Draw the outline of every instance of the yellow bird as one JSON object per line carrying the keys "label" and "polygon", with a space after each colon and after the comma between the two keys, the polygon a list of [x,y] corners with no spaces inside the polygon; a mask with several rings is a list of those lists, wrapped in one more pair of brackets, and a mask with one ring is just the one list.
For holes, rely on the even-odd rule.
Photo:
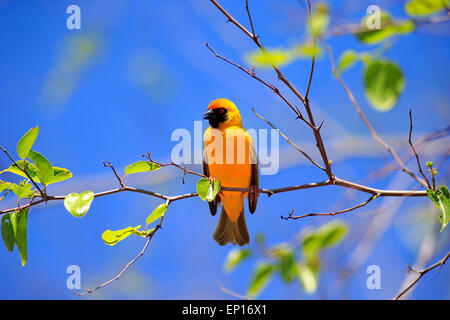
{"label": "yellow bird", "polygon": [[216,214],[218,204],[222,201],[222,208],[220,220],[212,237],[222,246],[228,243],[237,244],[241,246],[250,243],[244,213],[244,198],[248,196],[249,212],[255,213],[259,193],[259,185],[258,162],[255,146],[252,138],[243,127],[240,113],[234,103],[226,99],[216,99],[210,103],[203,117],[209,121],[210,126],[204,133],[205,147],[203,157],[203,172],[207,177],[218,179],[222,187],[247,188],[250,192],[232,191],[220,191],[216,199],[208,204],[212,215]]}

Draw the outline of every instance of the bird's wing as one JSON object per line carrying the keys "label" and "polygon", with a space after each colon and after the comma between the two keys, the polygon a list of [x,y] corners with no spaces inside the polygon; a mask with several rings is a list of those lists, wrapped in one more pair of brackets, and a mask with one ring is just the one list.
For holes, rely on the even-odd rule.
{"label": "bird's wing", "polygon": [[[216,212],[217,212],[217,208],[220,201],[220,198],[217,194],[215,198],[212,202],[208,202],[211,214],[213,215],[211,216],[215,216]],[[210,176],[209,170],[204,158],[203,159],[203,174],[208,177]]]}
{"label": "bird's wing", "polygon": [[253,141],[250,135],[247,133],[250,145],[250,151],[251,167],[251,171],[250,188],[251,188],[255,189],[253,190],[258,192],[254,193],[249,192],[248,196],[248,200],[249,210],[252,214],[255,212],[257,204],[259,193],[259,180],[258,163],[257,155],[255,146]]}

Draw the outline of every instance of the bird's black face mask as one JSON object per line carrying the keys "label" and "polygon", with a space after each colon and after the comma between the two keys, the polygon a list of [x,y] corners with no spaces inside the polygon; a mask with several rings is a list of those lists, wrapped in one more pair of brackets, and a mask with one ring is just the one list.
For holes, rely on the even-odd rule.
{"label": "bird's black face mask", "polygon": [[208,120],[210,125],[214,128],[218,128],[219,124],[227,120],[228,119],[227,114],[227,110],[224,108],[213,108],[215,109],[210,109],[203,115],[203,119],[207,119]]}

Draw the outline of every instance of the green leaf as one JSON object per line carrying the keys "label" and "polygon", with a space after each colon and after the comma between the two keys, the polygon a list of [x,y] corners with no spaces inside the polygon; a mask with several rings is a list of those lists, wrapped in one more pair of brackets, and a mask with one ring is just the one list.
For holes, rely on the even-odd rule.
{"label": "green leaf", "polygon": [[72,177],[72,174],[68,169],[56,167],[53,167],[53,176],[47,181],[47,185],[63,181]]}
{"label": "green leaf", "polygon": [[316,57],[316,56],[320,57],[322,54],[322,50],[320,46],[312,41],[307,41],[295,48],[295,52],[302,57]]}
{"label": "green leaf", "polygon": [[323,226],[316,230],[311,231],[304,236],[302,240],[302,249],[303,255],[306,261],[310,267],[318,268],[320,255],[322,250],[328,247],[335,245],[343,239],[348,232],[347,227],[343,222],[333,221]]}
{"label": "green leaf", "polygon": [[208,202],[212,202],[220,190],[221,185],[219,180],[214,179],[213,185],[209,184],[211,185],[209,186],[206,198]]}
{"label": "green leaf", "polygon": [[274,270],[274,266],[268,263],[261,263],[259,264],[258,264],[254,272],[248,292],[249,297],[250,296],[255,297],[260,294],[260,293],[267,285],[269,281],[270,280]]}
{"label": "green leaf", "polygon": [[127,228],[114,231],[110,230],[106,230],[102,235],[102,240],[103,240],[105,244],[112,246],[123,240],[132,234],[142,237],[146,236],[144,232],[137,230],[141,227],[140,225],[136,227],[127,227]]}
{"label": "green leaf", "polygon": [[246,59],[249,64],[259,67],[267,67],[265,68],[271,67],[275,65],[280,67],[289,64],[294,58],[291,51],[280,48],[275,49],[267,49],[264,53],[258,49],[249,54],[247,54]]}
{"label": "green leaf", "polygon": [[437,190],[436,194],[439,201],[440,209],[441,210],[440,221],[442,224],[441,233],[445,227],[446,227],[450,220],[450,196],[449,191],[445,185],[443,185]]}
{"label": "green leaf", "polygon": [[317,290],[318,284],[317,278],[315,273],[308,265],[304,264],[300,264],[297,266],[298,274],[298,278],[304,289],[306,293],[311,294],[315,292]]}
{"label": "green leaf", "polygon": [[207,178],[201,178],[197,183],[196,187],[199,197],[204,201],[208,200],[207,199],[208,192],[211,185],[210,180]]}
{"label": "green leaf", "polygon": [[142,172],[153,171],[160,169],[160,166],[153,162],[147,161],[139,161],[127,166],[125,169],[125,174],[127,175],[129,174]]}
{"label": "green leaf", "polygon": [[22,266],[25,266],[27,259],[27,228],[28,212],[28,208],[27,208],[20,211],[16,211],[12,214],[11,219],[11,223],[14,231],[15,243],[18,249],[21,256]]}
{"label": "green leaf", "polygon": [[405,4],[405,10],[408,15],[413,16],[426,16],[437,12],[449,7],[450,3],[450,0],[411,0]]}
{"label": "green leaf", "polygon": [[247,249],[243,249],[233,248],[228,253],[225,260],[224,266],[224,270],[227,272],[231,272],[236,266],[242,262],[251,255],[251,251]]}
{"label": "green leaf", "polygon": [[35,190],[31,190],[32,186],[30,183],[26,183],[28,184],[21,185],[13,184],[12,186],[12,190],[16,195],[19,198],[28,198],[32,196],[34,194]]}
{"label": "green leaf", "polygon": [[[46,184],[49,185],[58,182],[63,181],[72,177],[72,173],[68,169],[56,167],[53,167],[53,175]],[[37,172],[38,170],[35,164],[31,163],[32,162],[27,161],[25,165],[25,169],[31,178],[37,183],[42,183],[37,176]],[[14,165],[11,165],[10,167],[0,172],[0,174],[6,172],[10,172],[16,174],[20,176],[29,179],[24,172]],[[15,162],[21,167],[23,167],[24,160],[20,160]]]}
{"label": "green leaf", "polygon": [[17,152],[20,158],[25,159],[28,155],[36,139],[39,132],[39,128],[37,125],[35,128],[31,128],[19,141],[17,145]]}
{"label": "green leaf", "polygon": [[147,217],[146,222],[148,224],[152,223],[153,222],[159,218],[164,215],[167,209],[167,205],[164,203],[162,203],[154,209],[152,213]]}
{"label": "green leaf", "polygon": [[31,150],[28,155],[31,160],[33,161],[37,168],[37,173],[36,173],[38,178],[42,184],[47,185],[49,181],[53,178],[54,174],[53,168],[49,161],[41,154],[35,151]]}
{"label": "green leaf", "polygon": [[338,72],[341,72],[347,69],[353,65],[357,62],[359,56],[358,55],[354,50],[348,50],[344,52],[343,52],[340,57],[337,69]]}
{"label": "green leaf", "polygon": [[364,73],[364,81],[367,98],[374,108],[379,111],[388,111],[392,109],[404,87],[404,77],[399,67],[395,64],[391,62],[380,60],[379,60],[368,63]]}
{"label": "green leaf", "polygon": [[291,283],[293,280],[297,275],[297,267],[294,255],[292,251],[293,250],[283,250],[278,262],[278,269],[280,273],[283,280],[287,283]]}
{"label": "green leaf", "polygon": [[335,245],[341,241],[346,235],[348,231],[347,227],[344,223],[337,221],[336,221],[328,223],[319,229],[319,232],[322,238],[322,248],[330,247],[331,246]]}
{"label": "green leaf", "polygon": [[0,183],[0,193],[6,190],[10,190],[11,188],[11,183],[7,182],[4,182]]}
{"label": "green leaf", "polygon": [[436,208],[440,209],[439,199],[436,194],[435,191],[431,190],[432,189],[427,189],[427,191],[426,191],[428,196],[432,201],[436,207]]}
{"label": "green leaf", "polygon": [[322,248],[322,240],[321,235],[315,232],[311,232],[307,234],[306,234],[302,240],[302,251],[304,258],[307,263],[311,265],[315,265],[318,264],[319,258]]}
{"label": "green leaf", "polygon": [[310,31],[313,36],[319,36],[324,33],[330,22],[327,6],[323,3],[318,3],[315,8],[310,17],[308,17],[308,26]]}
{"label": "green leaf", "polygon": [[369,29],[367,25],[367,19],[372,19],[371,16],[366,16],[362,21],[362,27],[360,32],[356,33],[356,37],[362,42],[366,44],[375,44],[385,40],[390,37],[394,35],[399,35],[406,34],[410,33],[414,31],[415,26],[413,22],[408,20],[402,21],[392,21],[390,15],[386,12],[382,12],[380,18],[380,29]]}
{"label": "green leaf", "polygon": [[3,240],[8,251],[13,251],[14,246],[15,242],[15,237],[11,219],[11,213],[10,213],[3,215],[1,223],[2,223],[1,227]]}
{"label": "green leaf", "polygon": [[85,215],[89,209],[92,202],[94,198],[94,193],[91,191],[86,191],[79,194],[77,193],[71,193],[65,197],[64,202],[65,207],[73,216],[77,217],[81,217]]}

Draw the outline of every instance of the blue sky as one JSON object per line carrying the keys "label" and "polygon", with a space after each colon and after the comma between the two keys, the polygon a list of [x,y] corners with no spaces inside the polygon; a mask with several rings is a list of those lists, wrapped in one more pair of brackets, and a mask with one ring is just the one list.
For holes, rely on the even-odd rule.
{"label": "blue sky", "polygon": [[[224,18],[210,2],[197,0],[145,1],[106,0],[76,1],[81,9],[82,30],[67,30],[66,25],[68,1],[4,1],[0,2],[0,120],[0,144],[13,153],[18,140],[29,128],[38,125],[41,131],[34,147],[49,159],[53,165],[67,168],[73,172],[74,178],[50,187],[49,193],[59,195],[90,190],[97,192],[117,187],[113,174],[101,165],[103,160],[111,161],[119,171],[149,150],[155,160],[168,161],[175,143],[170,140],[172,131],[180,127],[192,130],[212,99],[227,97],[239,106],[246,128],[269,128],[250,111],[251,107],[277,125],[293,140],[310,149],[315,159],[320,160],[310,130],[298,121],[278,97],[244,73],[216,58],[205,46],[206,41],[219,53],[241,64],[246,64],[245,54],[255,49],[254,44]],[[103,231],[141,224],[160,200],[136,194],[124,193],[94,200],[88,215],[80,219],[70,216],[61,203],[31,208],[28,223],[28,264],[22,269],[17,251],[9,253],[0,245],[0,287],[0,299],[77,299],[66,287],[66,267],[75,264],[81,267],[83,288],[90,288],[111,278],[142,249],[144,240],[132,237],[113,247],[106,246],[100,238]],[[248,259],[231,274],[223,273],[222,265],[230,246],[220,248],[211,237],[218,219],[210,216],[207,205],[196,197],[170,205],[163,227],[152,240],[149,252],[116,283],[88,297],[96,299],[162,299],[231,298],[217,287],[216,281],[236,292],[245,294],[256,259]],[[349,224],[350,233],[342,244],[326,253],[319,292],[307,296],[298,283],[287,286],[276,276],[259,297],[269,299],[303,299],[330,298],[387,299],[395,295],[404,278],[407,264],[413,262],[430,221],[412,223],[429,211],[430,220],[437,213],[426,199],[409,199],[401,204],[365,261],[343,289],[331,289],[336,282],[336,272],[348,259],[374,215],[369,212],[391,201],[383,199],[353,213],[339,218]],[[399,64],[406,79],[406,86],[395,107],[387,113],[377,112],[367,103],[362,82],[363,65],[358,64],[343,75],[364,112],[382,136],[393,141],[401,154],[408,152],[409,108],[413,110],[415,139],[449,124],[448,56],[450,47],[447,24],[420,27],[411,35],[400,37],[383,56]],[[406,189],[416,187],[406,174],[392,173],[377,182],[364,178],[392,160],[377,144],[364,145],[370,140],[367,129],[359,118],[338,81],[332,77],[329,61],[325,55],[317,62],[310,94],[314,115],[325,122],[322,131],[337,176],[376,187]],[[345,203],[346,192],[337,186],[287,193],[260,199],[257,212],[247,218],[250,237],[262,232],[270,245],[285,241],[304,228],[321,225],[336,218],[311,218],[295,221],[284,221],[279,218],[295,208],[295,213],[324,212],[348,206],[365,198],[364,193]],[[300,42],[305,35],[303,6],[296,0],[273,1],[251,1],[254,25],[265,47],[288,47]],[[280,173],[260,178],[261,187],[278,187],[324,180],[323,174],[280,140],[282,155]],[[153,175],[142,174],[130,177],[129,184],[172,195],[194,191],[197,177],[187,177],[183,186],[179,172],[166,167]],[[422,299],[449,299],[449,271],[444,267],[436,280],[431,273],[421,281],[411,297]],[[359,22],[371,1],[331,1],[329,5],[333,24]],[[287,78],[304,93],[308,81],[310,60],[299,60],[281,69]],[[352,35],[329,39],[335,58],[349,48],[359,52],[377,47],[360,44]],[[367,265],[378,264],[382,272],[382,290],[368,290],[365,284]],[[222,1],[225,8],[247,27],[244,1]],[[441,140],[424,149],[424,160],[439,160],[447,140]],[[402,1],[379,1],[379,6],[399,18],[405,18]],[[434,262],[448,250],[448,229],[436,235],[438,247],[430,262]],[[256,69],[259,75],[280,87],[289,99],[295,100],[270,69]],[[448,182],[448,166],[442,166],[438,183]],[[0,155],[0,170],[9,166],[8,159]],[[0,208],[14,206],[13,199],[1,202]],[[361,153],[352,137],[360,137]],[[407,163],[415,170],[414,160]],[[347,145],[340,139],[348,137]]]}

